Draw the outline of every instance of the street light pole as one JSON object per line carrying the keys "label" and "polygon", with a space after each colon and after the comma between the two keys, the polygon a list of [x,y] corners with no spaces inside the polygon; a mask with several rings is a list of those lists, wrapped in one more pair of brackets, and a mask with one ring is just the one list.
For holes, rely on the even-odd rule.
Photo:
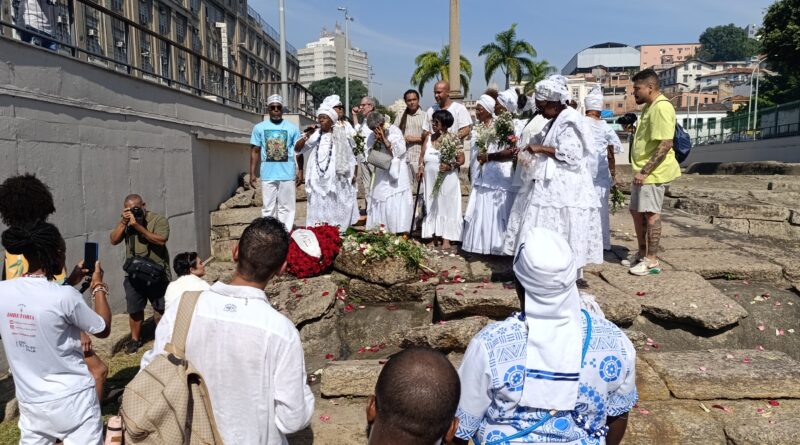
{"label": "street light pole", "polygon": [[344,13],[345,29],[345,109],[345,113],[350,113],[351,111],[349,99],[349,84],[350,80],[349,71],[349,64],[350,54],[349,45],[350,47],[349,38],[349,32],[348,21],[352,21],[354,19],[348,15],[348,8],[343,7],[336,8]]}
{"label": "street light pole", "polygon": [[284,0],[279,0],[279,17],[280,39],[280,63],[281,87],[281,94],[285,103],[294,104],[294,102],[288,99],[288,78],[286,46],[285,27],[285,7]]}
{"label": "street light pole", "polygon": [[[759,91],[760,69],[760,65],[763,61],[759,61],[757,66],[756,77],[756,84],[754,114],[753,124],[754,126],[753,139],[755,139],[755,131],[758,126],[758,99]],[[777,120],[777,115],[776,118]]]}

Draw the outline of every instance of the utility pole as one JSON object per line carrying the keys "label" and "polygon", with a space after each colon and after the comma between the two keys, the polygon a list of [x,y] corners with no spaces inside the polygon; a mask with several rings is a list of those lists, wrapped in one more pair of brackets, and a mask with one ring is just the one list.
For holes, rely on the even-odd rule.
{"label": "utility pole", "polygon": [[345,113],[351,113],[349,98],[349,87],[350,79],[349,66],[350,52],[349,31],[348,22],[354,19],[350,16],[349,16],[347,7],[337,7],[338,10],[344,13],[345,29]]}
{"label": "utility pole", "polygon": [[280,39],[280,63],[281,87],[281,95],[285,103],[290,103],[288,96],[288,78],[287,61],[286,46],[285,23],[285,7],[284,0],[279,0],[279,17]]}
{"label": "utility pole", "polygon": [[449,37],[449,71],[450,97],[453,99],[463,99],[461,88],[460,69],[460,59],[459,0],[450,0]]}

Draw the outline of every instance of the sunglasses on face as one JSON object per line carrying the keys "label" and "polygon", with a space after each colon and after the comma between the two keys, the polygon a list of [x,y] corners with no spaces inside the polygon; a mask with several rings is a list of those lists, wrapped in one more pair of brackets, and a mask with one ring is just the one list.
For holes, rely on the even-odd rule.
{"label": "sunglasses on face", "polygon": [[282,110],[282,106],[270,106],[269,109],[271,110],[278,111]]}
{"label": "sunglasses on face", "polygon": [[337,105],[332,108],[336,109],[342,109],[344,108],[343,105]]}

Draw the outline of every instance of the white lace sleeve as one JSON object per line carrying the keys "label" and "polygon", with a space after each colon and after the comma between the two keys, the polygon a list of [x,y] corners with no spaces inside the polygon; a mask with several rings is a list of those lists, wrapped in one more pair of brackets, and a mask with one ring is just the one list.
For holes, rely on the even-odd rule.
{"label": "white lace sleeve", "polygon": [[605,138],[606,136],[607,145],[613,146],[613,152],[616,154],[622,153],[623,149],[622,144],[618,136],[614,130],[610,126],[606,126],[606,131]]}
{"label": "white lace sleeve", "polygon": [[394,158],[399,158],[406,154],[407,147],[406,149],[405,139],[401,131],[397,127],[391,126],[387,132],[387,139],[391,145],[392,153]]}
{"label": "white lace sleeve", "polygon": [[584,148],[580,139],[574,129],[570,126],[566,126],[556,138],[555,158],[571,166],[578,166],[583,159],[584,153]]}

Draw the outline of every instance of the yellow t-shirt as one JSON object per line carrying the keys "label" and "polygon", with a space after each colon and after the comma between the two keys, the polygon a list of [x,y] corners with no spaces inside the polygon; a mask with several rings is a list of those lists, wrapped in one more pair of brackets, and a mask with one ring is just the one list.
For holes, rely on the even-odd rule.
{"label": "yellow t-shirt", "polygon": [[[642,111],[642,115],[634,137],[634,144],[632,152],[632,169],[634,174],[640,171],[652,157],[661,141],[666,140],[672,141],[675,133],[676,119],[675,111],[672,105],[663,95],[659,95],[653,103],[644,107]],[[645,179],[645,184],[659,184],[671,182],[681,175],[680,167],[675,157],[674,150],[670,149],[665,158]]]}
{"label": "yellow t-shirt", "polygon": [[[28,272],[28,263],[23,255],[17,255],[5,252],[4,262],[5,274],[5,279],[9,280],[23,276],[24,274]],[[63,272],[55,277],[54,282],[63,283],[66,278],[66,271],[61,271]]]}

